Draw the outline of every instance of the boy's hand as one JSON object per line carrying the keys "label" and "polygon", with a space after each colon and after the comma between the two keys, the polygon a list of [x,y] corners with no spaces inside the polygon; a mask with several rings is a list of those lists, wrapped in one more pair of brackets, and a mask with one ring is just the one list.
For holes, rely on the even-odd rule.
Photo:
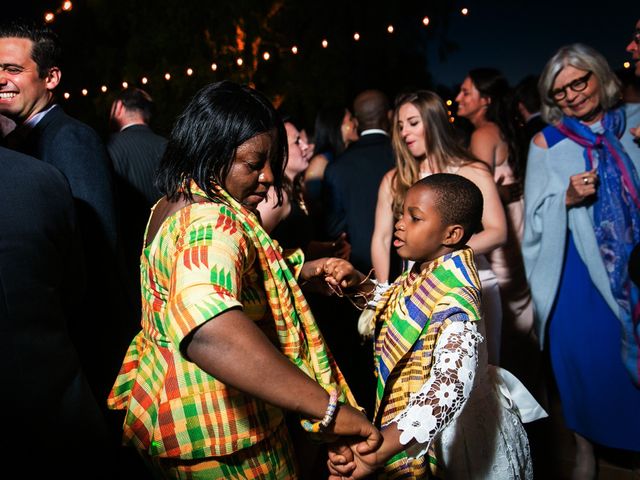
{"label": "boy's hand", "polygon": [[328,451],[329,459],[327,464],[330,474],[329,480],[337,480],[341,479],[348,480],[364,478],[370,475],[383,466],[383,462],[379,462],[377,456],[376,452],[364,454],[358,452],[358,440],[352,440],[347,443],[341,442],[329,445]]}

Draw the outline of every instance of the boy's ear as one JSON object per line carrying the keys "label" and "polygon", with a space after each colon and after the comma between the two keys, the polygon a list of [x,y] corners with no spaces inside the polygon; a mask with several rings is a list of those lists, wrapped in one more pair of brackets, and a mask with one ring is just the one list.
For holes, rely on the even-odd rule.
{"label": "boy's ear", "polygon": [[445,232],[445,236],[443,241],[443,245],[447,247],[453,247],[461,241],[464,236],[464,227],[458,224],[454,224],[447,227]]}

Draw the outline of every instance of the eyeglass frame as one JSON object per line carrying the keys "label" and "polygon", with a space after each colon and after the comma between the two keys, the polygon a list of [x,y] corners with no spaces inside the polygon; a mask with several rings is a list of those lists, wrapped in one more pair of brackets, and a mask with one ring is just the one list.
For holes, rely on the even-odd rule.
{"label": "eyeglass frame", "polygon": [[[589,71],[583,76],[578,78],[559,88],[550,90],[549,93],[550,97],[554,99],[555,102],[561,101],[566,99],[567,95],[567,89],[571,89],[573,92],[578,93],[584,91],[588,87],[589,81],[594,72]],[[575,86],[580,84],[584,83],[585,85],[578,88]],[[562,94],[562,96],[558,97],[559,94]]]}

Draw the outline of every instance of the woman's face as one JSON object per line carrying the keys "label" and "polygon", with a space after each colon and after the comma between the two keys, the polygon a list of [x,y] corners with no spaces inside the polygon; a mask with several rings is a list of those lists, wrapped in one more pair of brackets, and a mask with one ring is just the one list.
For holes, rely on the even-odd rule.
{"label": "woman's face", "polygon": [[345,112],[341,126],[341,131],[344,144],[348,145],[354,141],[358,140],[357,125],[355,118],[352,115],[348,108]]}
{"label": "woman's face", "polygon": [[417,158],[422,157],[426,155],[426,141],[424,124],[418,108],[411,103],[406,103],[401,105],[398,111],[397,127],[401,137],[407,146],[412,155]]}
{"label": "woman's face", "polygon": [[[600,87],[597,77],[588,71],[567,65],[557,74],[552,87],[552,92],[562,89],[566,95],[563,99],[559,100],[552,96],[558,106],[565,115],[579,119],[590,119],[600,108]],[[584,90],[577,92],[570,88],[570,85],[580,86],[588,76]]]}
{"label": "woman's face", "polygon": [[287,131],[288,149],[289,153],[287,165],[285,171],[286,175],[292,180],[297,175],[305,170],[309,164],[307,152],[309,148],[308,144],[303,140],[297,128],[292,123],[285,123],[286,133]]}
{"label": "woman's face", "polygon": [[470,77],[466,77],[462,84],[461,83],[460,91],[455,100],[458,104],[457,114],[468,119],[472,119],[484,113],[485,109],[488,104],[488,99],[482,96],[473,83]]}
{"label": "woman's face", "polygon": [[231,196],[251,211],[255,211],[258,204],[266,197],[268,189],[272,185],[274,178],[270,163],[271,151],[274,140],[273,134],[264,133],[252,137],[237,148],[235,159],[226,178],[224,187]]}

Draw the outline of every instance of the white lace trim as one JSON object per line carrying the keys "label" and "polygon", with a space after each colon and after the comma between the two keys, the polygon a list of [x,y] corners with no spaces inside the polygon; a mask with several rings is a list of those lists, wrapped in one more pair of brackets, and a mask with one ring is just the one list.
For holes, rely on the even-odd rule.
{"label": "white lace trim", "polygon": [[412,395],[406,408],[391,421],[397,423],[397,427],[400,432],[400,442],[405,445],[414,440],[418,443],[406,451],[411,458],[418,458],[425,454],[435,436],[457,417],[469,396],[472,390],[478,363],[478,344],[484,340],[477,330],[476,322],[466,322],[456,321],[445,328],[439,338],[434,350],[434,359],[429,378],[419,391]]}

